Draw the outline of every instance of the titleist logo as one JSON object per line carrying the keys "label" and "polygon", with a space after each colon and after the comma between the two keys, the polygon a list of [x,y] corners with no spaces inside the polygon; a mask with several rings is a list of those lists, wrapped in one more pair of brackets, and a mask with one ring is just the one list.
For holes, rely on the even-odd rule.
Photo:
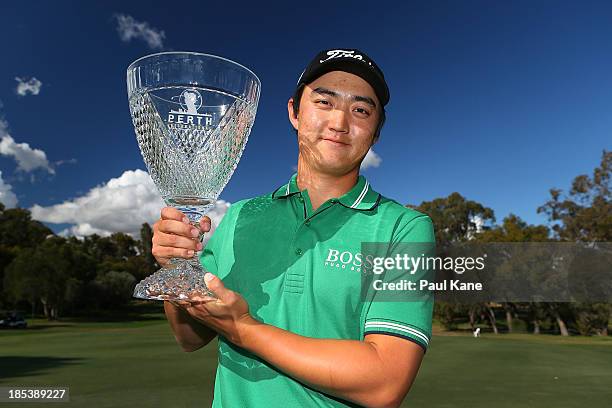
{"label": "titleist logo", "polygon": [[[320,64],[331,59],[338,58],[345,58],[349,57],[352,58],[366,62],[361,54],[355,54],[355,51],[351,50],[344,50],[338,49],[340,50],[333,50],[327,51],[328,58],[323,60],[320,60]],[[368,64],[371,65],[370,61]]]}

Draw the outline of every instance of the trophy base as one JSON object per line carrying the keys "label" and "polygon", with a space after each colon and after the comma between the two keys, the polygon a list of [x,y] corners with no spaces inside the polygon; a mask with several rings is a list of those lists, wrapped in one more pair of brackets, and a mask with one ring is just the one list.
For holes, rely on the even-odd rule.
{"label": "trophy base", "polygon": [[206,272],[197,262],[183,261],[170,268],[163,268],[139,282],[134,289],[133,297],[147,300],[172,301],[188,301],[197,296],[217,297],[207,287],[204,280],[204,275]]}

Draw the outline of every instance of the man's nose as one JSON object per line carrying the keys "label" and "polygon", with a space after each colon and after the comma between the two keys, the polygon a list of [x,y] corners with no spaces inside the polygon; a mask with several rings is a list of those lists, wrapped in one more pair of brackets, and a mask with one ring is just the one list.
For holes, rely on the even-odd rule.
{"label": "man's nose", "polygon": [[330,113],[329,128],[337,132],[344,133],[348,132],[348,123],[347,114],[344,109],[335,109]]}

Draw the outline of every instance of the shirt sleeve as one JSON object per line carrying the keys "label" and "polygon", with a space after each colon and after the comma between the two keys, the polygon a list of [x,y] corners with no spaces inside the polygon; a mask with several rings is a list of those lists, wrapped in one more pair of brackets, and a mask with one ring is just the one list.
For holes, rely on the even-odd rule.
{"label": "shirt sleeve", "polygon": [[223,250],[223,245],[231,245],[231,237],[228,235],[232,228],[233,218],[233,208],[236,204],[232,204],[228,209],[209,239],[200,255],[200,262],[205,269],[215,275],[219,276],[220,270],[219,260]]}
{"label": "shirt sleeve", "polygon": [[[426,352],[431,339],[433,307],[434,301],[433,292],[424,290],[417,290],[418,294],[405,292],[396,297],[388,295],[398,295],[399,291],[386,292],[382,291],[375,291],[365,306],[364,336],[368,334],[382,334],[395,336],[414,342],[423,348]],[[433,223],[428,215],[419,215],[397,229],[389,246],[388,256],[394,257],[409,252],[409,256],[433,255],[435,251],[435,237]],[[402,280],[398,278],[409,276],[409,280],[414,281],[418,289],[418,281],[433,272],[422,267],[414,268],[414,273],[396,273],[382,280],[396,282]]]}

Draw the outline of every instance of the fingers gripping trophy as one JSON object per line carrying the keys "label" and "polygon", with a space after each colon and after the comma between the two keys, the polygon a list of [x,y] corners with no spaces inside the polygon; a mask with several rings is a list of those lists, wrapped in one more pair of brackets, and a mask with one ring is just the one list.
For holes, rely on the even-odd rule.
{"label": "fingers gripping trophy", "polygon": [[[129,104],[138,144],[149,173],[167,205],[176,208],[187,216],[191,224],[197,228],[201,217],[211,209],[232,175],[241,157],[255,118],[261,87],[259,79],[252,71],[237,63],[218,56],[188,52],[166,52],[146,56],[134,61],[127,69],[127,81]],[[191,259],[173,258],[168,268],[163,268],[140,282],[135,289],[133,297],[156,300],[188,300],[196,295],[214,296],[207,288],[203,278],[206,271],[200,266],[199,253]],[[204,233],[197,238],[202,241]]]}

